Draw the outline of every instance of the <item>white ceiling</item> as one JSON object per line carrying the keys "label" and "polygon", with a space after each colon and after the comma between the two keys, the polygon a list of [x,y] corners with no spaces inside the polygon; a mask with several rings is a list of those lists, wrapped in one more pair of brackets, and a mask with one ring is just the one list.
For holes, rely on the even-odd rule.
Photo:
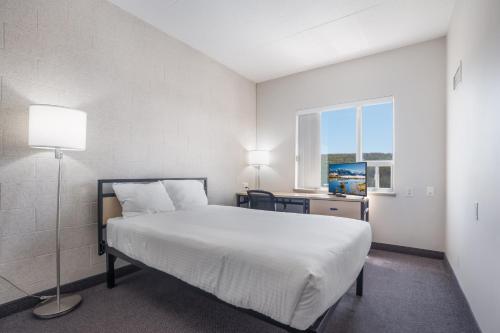
{"label": "white ceiling", "polygon": [[127,11],[216,60],[251,80],[260,82],[298,72],[420,42],[446,35],[455,0],[231,0],[109,0]]}

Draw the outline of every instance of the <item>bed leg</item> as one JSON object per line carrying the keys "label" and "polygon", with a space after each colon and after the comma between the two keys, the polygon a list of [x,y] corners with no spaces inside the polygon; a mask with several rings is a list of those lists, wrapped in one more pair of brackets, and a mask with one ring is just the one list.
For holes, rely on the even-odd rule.
{"label": "bed leg", "polygon": [[108,253],[106,254],[107,270],[107,287],[111,289],[115,286],[115,272],[114,265],[117,257]]}
{"label": "bed leg", "polygon": [[356,283],[356,295],[358,296],[362,296],[363,294],[363,275],[364,267],[360,272],[357,278]]}

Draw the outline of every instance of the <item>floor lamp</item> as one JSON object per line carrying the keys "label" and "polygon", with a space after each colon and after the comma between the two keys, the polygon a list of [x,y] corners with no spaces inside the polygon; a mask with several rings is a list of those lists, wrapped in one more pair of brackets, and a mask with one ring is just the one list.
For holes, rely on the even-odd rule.
{"label": "floor lamp", "polygon": [[269,152],[264,150],[253,150],[248,152],[248,164],[253,166],[256,167],[257,171],[256,184],[256,189],[260,189],[260,170],[262,166],[269,165]]}
{"label": "floor lamp", "polygon": [[56,218],[56,274],[57,280],[56,291],[56,295],[38,304],[33,311],[34,315],[44,319],[57,317],[66,314],[78,306],[82,300],[81,296],[76,294],[70,295],[69,294],[61,295],[60,290],[60,273],[61,269],[60,260],[60,233],[61,187],[62,173],[61,169],[63,154],[63,150],[85,150],[86,146],[86,123],[87,117],[85,112],[66,108],[48,105],[32,105],[29,109],[29,145],[34,148],[50,149],[55,151],[55,157],[58,161],[57,211]]}

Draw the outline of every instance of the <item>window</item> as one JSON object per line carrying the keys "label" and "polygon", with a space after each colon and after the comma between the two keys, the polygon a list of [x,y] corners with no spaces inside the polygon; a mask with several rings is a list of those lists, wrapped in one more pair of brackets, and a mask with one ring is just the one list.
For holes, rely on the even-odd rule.
{"label": "window", "polygon": [[366,161],[368,166],[367,175],[368,188],[372,192],[393,192],[394,147],[393,126],[393,98],[387,98],[374,101],[370,101],[330,107],[314,110],[300,111],[297,117],[296,182],[296,188],[324,188],[328,186],[328,165],[332,163],[338,163]]}
{"label": "window", "polygon": [[328,164],[333,163],[356,162],[357,141],[356,132],[356,126],[357,112],[356,108],[347,108],[334,111],[326,111],[321,113],[321,187],[328,187]]}

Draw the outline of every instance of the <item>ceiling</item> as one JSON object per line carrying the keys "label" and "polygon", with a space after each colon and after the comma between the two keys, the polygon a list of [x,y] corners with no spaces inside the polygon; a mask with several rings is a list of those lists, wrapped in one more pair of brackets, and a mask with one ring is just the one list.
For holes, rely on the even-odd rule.
{"label": "ceiling", "polygon": [[252,81],[260,82],[287,75],[416,43],[446,35],[455,0],[249,0],[109,0],[118,6],[216,60]]}

